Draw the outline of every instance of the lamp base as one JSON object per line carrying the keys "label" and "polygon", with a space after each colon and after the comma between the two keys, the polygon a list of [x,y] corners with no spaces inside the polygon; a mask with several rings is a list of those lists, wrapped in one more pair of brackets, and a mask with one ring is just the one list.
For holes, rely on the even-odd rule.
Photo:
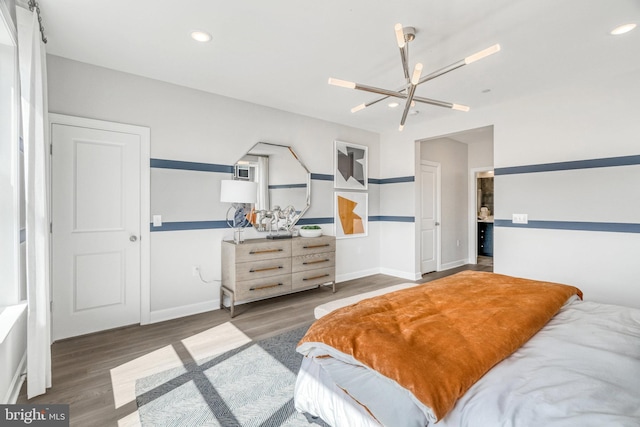
{"label": "lamp base", "polygon": [[234,228],[234,243],[236,244],[240,244],[244,242],[243,229],[238,227],[239,228]]}

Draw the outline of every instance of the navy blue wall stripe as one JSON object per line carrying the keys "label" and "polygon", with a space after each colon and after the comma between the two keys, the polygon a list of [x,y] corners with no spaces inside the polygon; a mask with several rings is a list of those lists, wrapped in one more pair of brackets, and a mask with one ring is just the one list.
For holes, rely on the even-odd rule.
{"label": "navy blue wall stripe", "polygon": [[389,222],[411,222],[411,223],[415,222],[415,217],[411,216],[369,216],[368,219],[372,222],[376,221]]}
{"label": "navy blue wall stripe", "polygon": [[334,179],[334,175],[330,174],[325,174],[311,173],[311,178],[312,180],[316,180],[333,181]]}
{"label": "navy blue wall stripe", "polygon": [[[412,176],[405,176],[403,177],[397,177],[391,178],[377,179],[375,183],[378,184],[390,184],[397,183],[414,182],[416,177]],[[373,180],[369,180],[370,183]]]}
{"label": "navy blue wall stripe", "polygon": [[[150,167],[157,168],[184,170],[212,172],[227,173],[233,173],[233,165],[227,165],[215,164],[159,159],[152,158],[150,161]],[[369,178],[367,183],[376,184],[386,184],[408,182],[415,182],[415,176],[406,176],[404,177],[387,178],[383,179]],[[325,174],[311,173],[311,180],[334,181],[334,175],[330,174]],[[307,184],[294,184],[292,185],[280,185],[270,186],[270,188],[292,188],[303,187]]]}
{"label": "navy blue wall stripe", "polygon": [[220,220],[218,221],[193,221],[171,222],[163,222],[162,226],[156,227],[153,226],[153,223],[150,223],[150,232],[163,231],[175,231],[190,230],[213,229],[228,228],[229,226],[225,220]]}
{"label": "navy blue wall stripe", "polygon": [[299,188],[306,188],[306,184],[283,184],[281,185],[269,185],[269,189],[280,189]]}
{"label": "navy blue wall stripe", "polygon": [[[150,222],[150,232],[169,231],[178,231],[229,228],[227,221],[221,220],[216,221],[192,221],[170,222],[164,222],[162,226],[155,227]],[[415,217],[411,216],[369,216],[368,219],[371,222],[400,222],[411,223],[415,222]],[[301,218],[296,225],[334,224],[334,217],[319,217],[317,218]]]}
{"label": "navy blue wall stripe", "polygon": [[511,220],[497,219],[494,222],[495,226],[500,227],[523,228],[551,229],[564,230],[594,231],[607,232],[634,233],[640,233],[640,224],[634,223],[619,223],[597,222],[556,221],[544,221],[540,220],[530,221],[526,224],[513,224]]}
{"label": "navy blue wall stripe", "polygon": [[168,160],[162,159],[155,159],[152,158],[149,165],[153,168],[176,169],[182,170],[201,171],[210,172],[233,173],[233,166],[227,165],[192,162]]}
{"label": "navy blue wall stripe", "polygon": [[544,172],[583,169],[607,167],[627,166],[632,165],[640,165],[640,155],[629,156],[573,161],[543,164],[538,164],[522,166],[498,168],[494,170],[494,175],[505,175]]}
{"label": "navy blue wall stripe", "polygon": [[332,217],[323,217],[319,218],[302,218],[298,221],[297,225],[306,225],[325,224],[330,224],[334,223],[334,218]]}

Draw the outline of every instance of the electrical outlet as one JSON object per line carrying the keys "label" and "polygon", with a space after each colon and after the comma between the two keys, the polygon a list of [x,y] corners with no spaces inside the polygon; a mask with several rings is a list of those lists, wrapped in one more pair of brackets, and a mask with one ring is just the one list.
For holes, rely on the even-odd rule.
{"label": "electrical outlet", "polygon": [[192,276],[194,276],[194,277],[199,275],[199,266],[195,265],[193,265],[192,268]]}
{"label": "electrical outlet", "polygon": [[160,215],[153,215],[153,225],[154,227],[158,227],[162,226],[162,216]]}
{"label": "electrical outlet", "polygon": [[527,224],[528,222],[528,214],[512,214],[512,223],[515,224]]}

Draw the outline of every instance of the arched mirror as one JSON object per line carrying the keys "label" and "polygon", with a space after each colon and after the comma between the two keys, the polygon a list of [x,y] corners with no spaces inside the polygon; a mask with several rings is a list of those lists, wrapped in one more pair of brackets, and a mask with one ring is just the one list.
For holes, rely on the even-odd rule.
{"label": "arched mirror", "polygon": [[276,234],[280,231],[289,232],[292,228],[310,207],[311,183],[311,174],[290,146],[260,142],[252,147],[234,166],[234,179],[253,181],[257,183],[257,201],[248,217],[254,228],[258,231],[265,231]]}

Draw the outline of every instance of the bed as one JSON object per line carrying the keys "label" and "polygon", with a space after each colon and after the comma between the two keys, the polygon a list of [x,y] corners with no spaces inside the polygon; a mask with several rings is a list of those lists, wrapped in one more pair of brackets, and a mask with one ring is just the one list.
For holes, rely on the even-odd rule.
{"label": "bed", "polygon": [[640,426],[640,309],[582,301],[582,291],[572,286],[524,279],[491,273],[466,271],[443,279],[365,299],[327,314],[315,322],[296,348],[304,356],[295,387],[296,410],[322,419],[333,427],[412,426],[478,427],[495,426]]}

